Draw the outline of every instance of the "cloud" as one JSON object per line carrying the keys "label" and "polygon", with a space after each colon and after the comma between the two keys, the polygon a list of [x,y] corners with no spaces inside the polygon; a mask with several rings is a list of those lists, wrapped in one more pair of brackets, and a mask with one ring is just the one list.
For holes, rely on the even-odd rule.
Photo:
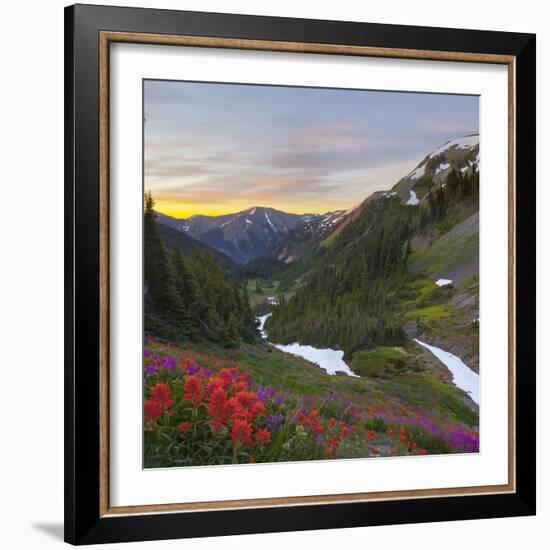
{"label": "cloud", "polygon": [[146,188],[161,200],[203,206],[211,204],[221,211],[224,204],[241,207],[257,205],[286,205],[294,210],[317,211],[329,205],[351,207],[374,191],[389,188],[430,151],[447,140],[476,130],[478,123],[478,99],[473,97],[424,94],[332,90],[263,86],[154,81],[145,84],[144,168]]}

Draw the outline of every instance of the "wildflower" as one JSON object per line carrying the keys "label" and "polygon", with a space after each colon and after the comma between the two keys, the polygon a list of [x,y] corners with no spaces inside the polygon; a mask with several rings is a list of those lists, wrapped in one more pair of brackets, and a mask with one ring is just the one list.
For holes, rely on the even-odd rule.
{"label": "wildflower", "polygon": [[232,383],[232,375],[229,369],[223,368],[225,369],[220,370],[219,374],[218,375],[224,387],[225,388],[229,387]]}
{"label": "wildflower", "polygon": [[329,447],[328,447],[324,450],[324,454],[327,456],[332,456],[333,454],[333,449]]}
{"label": "wildflower", "polygon": [[251,413],[254,417],[263,416],[265,413],[265,405],[260,401],[255,401],[250,408]]}
{"label": "wildflower", "polygon": [[284,416],[281,412],[280,414],[272,415],[268,417],[264,424],[268,428],[273,432],[280,428],[284,422]]}
{"label": "wildflower", "polygon": [[317,423],[316,423],[311,427],[312,431],[316,434],[322,434],[324,431],[323,425],[319,422]]}
{"label": "wildflower", "polygon": [[235,392],[241,392],[245,390],[247,386],[245,382],[241,381],[239,381],[235,383],[233,387]]}
{"label": "wildflower", "polygon": [[420,455],[426,455],[427,453],[427,451],[425,449],[421,448],[422,449],[418,449],[420,450],[418,451]]}
{"label": "wildflower", "polygon": [[217,392],[218,390],[222,390],[222,392],[224,388],[224,384],[223,382],[220,378],[214,377],[208,381],[206,388],[206,393],[211,396]]}
{"label": "wildflower", "polygon": [[184,383],[184,395],[182,399],[186,401],[189,401],[196,405],[200,403],[204,396],[202,392],[202,383],[200,379],[196,376],[193,375],[188,377]]}
{"label": "wildflower", "polygon": [[256,396],[253,392],[249,391],[238,391],[234,396],[237,400],[241,407],[246,408],[250,408],[256,401]]}
{"label": "wildflower", "polygon": [[270,387],[266,387],[268,388],[259,388],[256,393],[257,397],[260,401],[265,401],[273,398],[275,394],[275,390]]}
{"label": "wildflower", "polygon": [[195,363],[194,363],[193,359],[189,358],[186,358],[183,365],[184,370],[191,376],[193,376],[197,374],[201,368],[200,366]]}
{"label": "wildflower", "polygon": [[245,420],[238,419],[234,421],[231,431],[231,439],[235,446],[241,444],[245,445],[251,443],[252,426]]}
{"label": "wildflower", "polygon": [[171,357],[165,357],[161,359],[160,363],[160,367],[163,369],[168,370],[172,372],[174,372],[175,369],[177,365],[177,362],[175,358]]}
{"label": "wildflower", "polygon": [[184,421],[180,423],[177,428],[179,432],[185,433],[190,432],[193,426],[191,422],[187,421]]}
{"label": "wildflower", "polygon": [[336,424],[336,420],[335,418],[331,418],[329,421],[329,425],[332,429]]}
{"label": "wildflower", "polygon": [[225,392],[221,387],[218,387],[215,392],[211,396],[207,409],[207,413],[212,419],[212,425],[214,432],[218,432],[227,421],[229,417],[228,403]]}
{"label": "wildflower", "polygon": [[152,399],[159,401],[162,404],[170,399],[170,390],[167,385],[168,384],[162,383],[157,383],[151,390]]}
{"label": "wildflower", "polygon": [[256,432],[255,436],[255,440],[258,445],[268,445],[271,439],[271,433],[267,430],[263,428],[261,428]]}
{"label": "wildflower", "polygon": [[152,375],[156,373],[157,369],[157,368],[156,364],[152,363],[150,363],[144,365],[144,373],[147,375]]}
{"label": "wildflower", "polygon": [[145,400],[144,404],[144,408],[145,414],[147,420],[156,420],[162,415],[162,411],[160,403],[156,400]]}

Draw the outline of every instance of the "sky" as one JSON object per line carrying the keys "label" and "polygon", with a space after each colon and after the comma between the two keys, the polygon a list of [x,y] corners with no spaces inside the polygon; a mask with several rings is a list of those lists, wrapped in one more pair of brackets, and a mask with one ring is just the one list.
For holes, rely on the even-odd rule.
{"label": "sky", "polygon": [[179,218],[185,218],[196,214],[219,215],[241,211],[254,206],[266,206],[293,213],[321,213],[353,207],[375,191],[388,189],[409,172],[429,153],[450,139],[478,132],[479,118],[479,100],[477,96],[466,96],[397,92],[145,80],[144,86],[144,191],[151,191],[158,211]]}

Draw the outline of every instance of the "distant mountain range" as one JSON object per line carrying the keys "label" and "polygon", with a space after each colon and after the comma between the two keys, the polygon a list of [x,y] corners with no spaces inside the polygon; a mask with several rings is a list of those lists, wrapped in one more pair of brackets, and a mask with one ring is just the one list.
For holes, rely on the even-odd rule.
{"label": "distant mountain range", "polygon": [[244,264],[259,257],[268,256],[276,257],[280,255],[285,256],[284,245],[279,253],[276,252],[282,244],[290,239],[304,239],[311,236],[325,237],[343,212],[328,213],[324,215],[314,214],[305,214],[301,215],[288,213],[271,208],[257,206],[238,213],[219,216],[196,215],[186,219],[177,219],[158,213],[157,222],[198,240],[229,257],[236,263]]}
{"label": "distant mountain range", "polygon": [[[196,215],[185,219],[178,219],[157,212],[157,223],[203,244],[219,253],[226,264],[228,258],[238,264],[245,264],[259,257],[270,257],[288,263],[301,259],[306,253],[323,242],[334,238],[350,224],[359,217],[367,205],[382,198],[396,196],[402,203],[414,206],[425,200],[430,192],[445,184],[445,180],[452,169],[470,173],[479,168],[479,136],[475,134],[449,141],[429,154],[408,174],[396,183],[390,191],[379,191],[370,195],[361,203],[346,211],[340,210],[323,214],[293,214],[271,208],[256,206],[240,212],[219,216]],[[175,234],[164,235],[174,241]]]}
{"label": "distant mountain range", "polygon": [[[185,257],[191,257],[195,249],[208,249],[222,267],[231,270],[235,270],[238,266],[230,257],[200,241],[171,226],[166,223],[158,223],[159,233],[161,239],[167,248],[171,250],[178,248]],[[163,216],[159,214],[157,217],[157,223],[162,219],[166,221],[167,216]]]}

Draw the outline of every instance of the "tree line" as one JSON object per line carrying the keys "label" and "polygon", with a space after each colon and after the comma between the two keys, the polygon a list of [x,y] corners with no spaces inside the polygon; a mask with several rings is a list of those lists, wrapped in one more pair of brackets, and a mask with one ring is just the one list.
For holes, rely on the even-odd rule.
{"label": "tree line", "polygon": [[268,327],[270,338],[277,342],[288,343],[298,340],[305,344],[333,346],[343,348],[348,353],[379,345],[399,345],[405,336],[396,306],[403,294],[410,276],[408,268],[408,257],[411,251],[410,239],[418,217],[415,210],[402,205],[397,201],[383,199],[367,206],[356,222],[347,227],[335,242],[328,253],[322,253],[320,257],[320,267],[309,276],[306,283],[288,300],[283,299],[273,311]]}
{"label": "tree line", "polygon": [[159,233],[152,194],[147,193],[144,202],[144,322],[146,334],[174,341],[197,341],[206,340],[228,346],[235,346],[244,341],[254,342],[257,335],[255,318],[250,308],[246,287],[237,279],[226,275],[210,251],[197,246],[190,256],[185,257],[177,246],[170,250],[164,245]]}

